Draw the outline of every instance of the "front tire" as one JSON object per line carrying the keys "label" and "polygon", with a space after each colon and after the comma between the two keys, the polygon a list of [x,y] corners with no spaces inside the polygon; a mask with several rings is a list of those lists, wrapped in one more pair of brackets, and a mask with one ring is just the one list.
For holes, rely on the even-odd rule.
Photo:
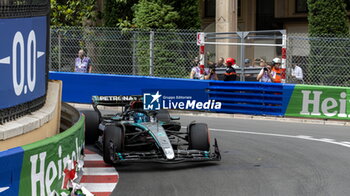
{"label": "front tire", "polygon": [[97,141],[99,134],[98,128],[99,124],[99,116],[97,112],[96,111],[88,110],[82,110],[84,111],[80,111],[85,115],[85,143],[88,144],[93,144]]}
{"label": "front tire", "polygon": [[104,162],[108,164],[112,164],[116,153],[122,151],[124,143],[124,137],[122,129],[120,127],[112,126],[107,126],[105,130],[103,136],[103,158]]}
{"label": "front tire", "polygon": [[207,124],[203,123],[196,123],[194,124],[190,124],[189,127],[189,131],[188,135],[189,139],[189,149],[199,150],[204,151],[209,151],[210,149],[210,143],[209,130]]}

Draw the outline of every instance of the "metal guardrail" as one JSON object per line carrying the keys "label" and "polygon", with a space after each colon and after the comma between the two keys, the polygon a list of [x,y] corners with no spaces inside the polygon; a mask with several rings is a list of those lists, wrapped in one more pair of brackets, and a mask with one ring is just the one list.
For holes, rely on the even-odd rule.
{"label": "metal guardrail", "polygon": [[[244,74],[259,74],[259,72],[260,72],[262,68],[260,67],[248,67],[244,68]],[[227,68],[216,68],[216,73],[219,75],[221,75],[225,73],[226,69]],[[237,74],[241,74],[242,72],[243,71],[239,68],[238,68],[236,69],[235,69]]]}

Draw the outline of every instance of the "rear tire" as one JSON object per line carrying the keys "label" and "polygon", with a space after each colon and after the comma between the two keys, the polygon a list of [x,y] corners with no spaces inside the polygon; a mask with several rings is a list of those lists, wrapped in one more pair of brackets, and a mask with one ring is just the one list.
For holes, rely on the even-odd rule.
{"label": "rear tire", "polygon": [[109,164],[113,164],[114,157],[115,157],[117,152],[121,152],[123,148],[124,142],[124,135],[122,130],[120,127],[112,126],[108,126],[105,130],[103,136],[103,159],[105,163]]}
{"label": "rear tire", "polygon": [[85,144],[93,144],[97,141],[99,134],[98,128],[99,124],[99,116],[97,112],[96,111],[88,110],[82,110],[84,111],[80,111],[85,115]]}
{"label": "rear tire", "polygon": [[207,124],[203,123],[196,123],[189,125],[189,131],[188,135],[189,139],[189,149],[199,150],[204,151],[209,151],[210,149],[210,143],[209,130]]}

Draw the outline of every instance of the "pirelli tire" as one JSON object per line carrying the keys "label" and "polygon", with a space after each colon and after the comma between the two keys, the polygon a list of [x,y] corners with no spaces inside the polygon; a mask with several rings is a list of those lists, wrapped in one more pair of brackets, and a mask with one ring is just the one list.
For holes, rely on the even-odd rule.
{"label": "pirelli tire", "polygon": [[104,129],[103,140],[103,159],[105,163],[109,164],[113,164],[113,162],[115,158],[117,152],[121,152],[123,148],[124,144],[124,137],[123,131],[121,127],[113,126],[107,126],[105,130]]}
{"label": "pirelli tire", "polygon": [[209,126],[205,123],[195,123],[189,125],[188,134],[189,145],[189,149],[205,151],[209,151],[210,149],[210,135],[208,127]]}
{"label": "pirelli tire", "polygon": [[93,144],[97,141],[99,134],[98,128],[99,124],[99,116],[97,112],[92,110],[82,110],[84,111],[80,111],[85,115],[85,143],[88,144]]}

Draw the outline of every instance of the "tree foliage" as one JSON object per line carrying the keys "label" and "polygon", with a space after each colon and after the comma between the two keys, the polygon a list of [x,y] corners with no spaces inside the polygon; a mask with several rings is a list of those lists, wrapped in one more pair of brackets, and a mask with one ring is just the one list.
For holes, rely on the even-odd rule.
{"label": "tree foliage", "polygon": [[[142,23],[142,26],[152,26],[152,28],[168,28],[170,26],[164,25],[164,21],[169,20],[169,17],[176,16],[176,19],[170,19],[176,25],[169,25],[173,28],[186,29],[200,29],[199,0],[188,0],[184,1],[170,0],[106,0],[105,5],[105,9],[103,18],[105,22],[105,26],[117,26],[123,28],[131,28],[140,27],[136,24],[136,20],[139,25]],[[144,21],[139,21],[146,19],[140,16],[151,16],[151,18]],[[168,18],[164,18],[165,15]],[[148,13],[144,11],[149,11]],[[149,24],[145,24],[148,22]]]}
{"label": "tree foliage", "polygon": [[133,22],[137,28],[148,29],[155,29],[159,28],[164,29],[173,29],[177,28],[177,24],[176,23],[179,19],[180,18],[178,13],[176,12],[172,6],[166,4],[162,4],[161,2],[145,0],[140,0],[140,2],[133,7],[134,13],[134,17]]}
{"label": "tree foliage", "polygon": [[178,12],[180,16],[179,21],[178,19],[177,24],[178,28],[183,29],[196,29],[194,30],[200,29],[201,23],[200,19],[199,6],[199,0],[188,0],[184,1],[172,0],[159,0],[163,3],[171,6],[175,8],[173,9]]}
{"label": "tree foliage", "polygon": [[319,85],[341,85],[345,81],[340,81],[337,76],[343,75],[350,75],[343,70],[347,70],[349,59],[348,49],[350,46],[348,39],[340,39],[349,36],[349,24],[347,16],[346,5],[343,0],[307,0],[308,8],[309,34],[311,38],[310,41],[310,54],[308,60],[308,65],[306,68],[308,83]]}
{"label": "tree foliage", "polygon": [[51,0],[51,13],[50,11],[51,19],[51,25],[56,26],[91,26],[96,19],[97,14],[96,9],[96,0]]}
{"label": "tree foliage", "polygon": [[349,24],[347,16],[346,3],[345,5],[344,0],[307,0],[309,13],[308,14],[309,28],[309,32],[311,36],[343,36],[348,35],[349,31]]}
{"label": "tree foliage", "polygon": [[117,25],[132,27],[131,21],[133,17],[133,13],[132,8],[139,0],[105,0],[105,4],[103,17],[105,26],[112,27],[119,26]]}

